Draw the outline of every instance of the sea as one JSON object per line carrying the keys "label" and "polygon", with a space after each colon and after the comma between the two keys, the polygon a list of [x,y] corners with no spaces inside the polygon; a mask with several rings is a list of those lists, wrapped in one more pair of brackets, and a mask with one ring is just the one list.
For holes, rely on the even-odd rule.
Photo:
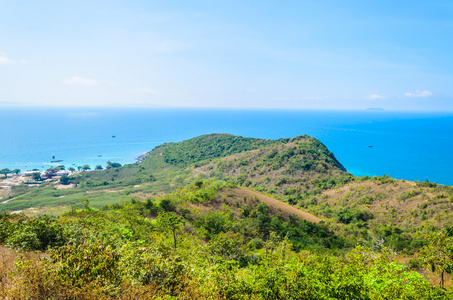
{"label": "sea", "polygon": [[164,142],[177,142],[210,133],[227,133],[253,138],[276,139],[307,134],[316,138],[326,145],[351,174],[358,176],[379,176],[386,175],[399,179],[436,182],[440,184],[453,185],[453,112],[338,111],[318,110],[269,110],[144,108],[14,108],[0,108],[0,168],[19,169],[23,171],[35,169],[43,170],[61,164],[68,168],[88,164],[93,168],[97,165],[106,166],[107,161],[118,162],[122,164],[133,163],[142,155]]}

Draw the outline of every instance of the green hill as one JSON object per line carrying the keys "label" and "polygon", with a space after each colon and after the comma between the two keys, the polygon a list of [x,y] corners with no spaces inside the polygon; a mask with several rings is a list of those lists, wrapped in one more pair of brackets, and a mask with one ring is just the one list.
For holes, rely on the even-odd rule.
{"label": "green hill", "polygon": [[[209,134],[178,143],[166,143],[150,151],[141,162],[71,175],[64,186],[57,181],[42,183],[39,187],[13,186],[0,207],[0,297],[12,299],[326,299],[445,299],[453,296],[451,290],[437,287],[426,281],[453,271],[452,187],[426,182],[418,183],[395,180],[387,177],[353,177],[323,144],[309,136],[269,140],[240,137],[227,134]],[[416,252],[419,256],[404,264],[397,261],[397,253],[411,255]],[[10,249],[25,251],[25,257]],[[23,211],[11,215],[7,211]],[[44,211],[57,215],[41,215]]]}
{"label": "green hill", "polygon": [[387,177],[372,178],[352,176],[323,144],[309,136],[268,140],[240,137],[227,134],[209,134],[177,143],[168,143],[158,146],[147,154],[141,162],[100,171],[82,172],[71,176],[70,181],[75,187],[60,190],[57,184],[44,184],[37,188],[17,186],[15,195],[11,195],[8,203],[0,205],[0,211],[26,210],[26,212],[67,211],[83,199],[88,199],[92,207],[99,208],[106,205],[134,199],[142,201],[165,194],[188,185],[197,179],[219,180],[265,194],[313,214],[325,221],[331,229],[341,234],[351,244],[359,243],[372,246],[377,243],[383,243],[403,252],[412,253],[425,244],[423,235],[451,224],[453,209],[451,202],[453,193],[452,188],[428,183],[416,183],[398,181]]}

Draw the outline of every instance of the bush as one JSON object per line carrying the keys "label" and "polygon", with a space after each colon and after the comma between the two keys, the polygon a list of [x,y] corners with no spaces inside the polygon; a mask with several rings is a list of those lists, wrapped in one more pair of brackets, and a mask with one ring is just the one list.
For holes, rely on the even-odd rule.
{"label": "bush", "polygon": [[64,175],[60,177],[60,183],[64,185],[66,185],[70,183],[70,177],[65,175]]}
{"label": "bush", "polygon": [[49,247],[56,247],[61,246],[66,242],[65,231],[63,226],[55,220],[56,219],[47,215],[43,215],[29,219],[21,219],[15,223],[10,223],[10,227],[9,229],[10,233],[6,241],[6,243],[14,247],[25,250],[45,250]]}

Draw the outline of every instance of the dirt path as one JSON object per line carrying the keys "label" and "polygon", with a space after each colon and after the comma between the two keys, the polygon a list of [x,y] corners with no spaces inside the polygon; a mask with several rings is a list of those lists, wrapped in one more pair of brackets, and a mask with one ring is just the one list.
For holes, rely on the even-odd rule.
{"label": "dirt path", "polygon": [[290,205],[270,197],[257,192],[251,191],[244,188],[239,188],[235,191],[241,196],[255,197],[270,206],[281,210],[284,215],[291,215],[295,216],[300,219],[303,219],[307,221],[317,223],[323,220],[311,214],[298,209]]}

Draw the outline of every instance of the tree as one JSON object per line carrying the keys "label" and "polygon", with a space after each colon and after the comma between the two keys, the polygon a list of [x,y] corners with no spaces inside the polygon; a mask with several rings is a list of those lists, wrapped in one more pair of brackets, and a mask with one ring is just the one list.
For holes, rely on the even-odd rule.
{"label": "tree", "polygon": [[424,264],[426,266],[431,268],[431,272],[440,271],[440,285],[443,286],[444,284],[444,273],[453,274],[453,226],[446,226],[440,231],[436,231],[429,234],[425,237],[428,243],[429,244],[420,249],[418,256]]}
{"label": "tree", "polygon": [[91,167],[89,165],[85,164],[81,167],[82,171],[92,170],[91,169]]}
{"label": "tree", "polygon": [[64,185],[66,185],[70,183],[70,179],[69,176],[64,175],[60,177],[60,183]]}
{"label": "tree", "polygon": [[78,171],[80,171],[82,168],[82,166],[77,166]]}
{"label": "tree", "polygon": [[20,173],[20,169],[15,169],[10,172],[16,175],[18,175]]}
{"label": "tree", "polygon": [[157,222],[162,229],[171,232],[173,239],[174,249],[178,248],[177,247],[177,233],[185,223],[184,219],[181,217],[176,216],[173,212],[168,212],[166,213],[159,213],[158,217],[156,219]]}
{"label": "tree", "polygon": [[35,181],[37,181],[41,180],[41,174],[38,172],[34,172],[32,175],[32,179]]}
{"label": "tree", "polygon": [[101,165],[96,165],[95,170],[102,170],[103,169]]}
{"label": "tree", "polygon": [[75,171],[75,168],[71,167],[70,168],[69,166],[68,171],[73,172]]}
{"label": "tree", "polygon": [[45,171],[45,175],[50,178],[57,175],[58,170],[54,168],[50,168]]}
{"label": "tree", "polygon": [[107,169],[112,168],[118,168],[122,166],[120,163],[115,162],[107,161],[107,165],[106,167]]}
{"label": "tree", "polygon": [[5,177],[6,178],[8,177],[6,176],[12,172],[9,168],[5,168],[1,170],[0,169],[0,174],[3,174]]}

